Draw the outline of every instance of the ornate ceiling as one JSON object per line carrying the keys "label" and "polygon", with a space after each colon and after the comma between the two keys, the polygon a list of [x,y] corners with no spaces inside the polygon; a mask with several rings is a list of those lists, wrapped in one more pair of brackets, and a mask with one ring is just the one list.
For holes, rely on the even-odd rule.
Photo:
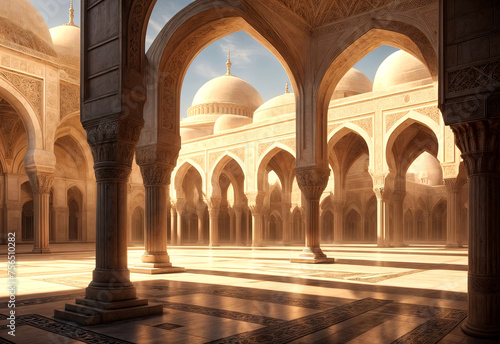
{"label": "ornate ceiling", "polygon": [[312,27],[318,27],[332,22],[350,17],[355,15],[373,10],[386,5],[394,1],[395,0],[266,0],[262,2],[268,3],[272,2],[281,4],[303,19],[306,23]]}
{"label": "ornate ceiling", "polygon": [[4,149],[6,159],[13,159],[14,150],[16,143],[19,138],[25,131],[23,124],[19,116],[12,106],[5,100],[0,98],[0,126],[1,140],[5,146]]}

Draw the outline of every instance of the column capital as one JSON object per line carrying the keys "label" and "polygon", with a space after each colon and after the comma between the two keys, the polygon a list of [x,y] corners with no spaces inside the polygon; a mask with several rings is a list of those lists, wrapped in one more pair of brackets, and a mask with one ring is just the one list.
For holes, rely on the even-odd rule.
{"label": "column capital", "polygon": [[239,206],[235,206],[234,205],[233,210],[236,216],[240,217],[242,215],[243,211],[243,206],[241,205],[237,205]]}
{"label": "column capital", "polygon": [[462,188],[467,182],[467,180],[463,178],[446,178],[448,179],[444,179],[444,182],[448,192],[459,192]]}
{"label": "column capital", "polygon": [[153,185],[166,185],[170,184],[171,173],[175,167],[177,161],[180,147],[174,145],[160,144],[155,144],[138,146],[136,152],[136,158],[137,164],[141,167],[141,171],[145,186]]}
{"label": "column capital", "polygon": [[373,190],[378,200],[384,200],[382,201],[388,200],[391,194],[391,193],[390,189],[383,186],[376,186],[378,187],[373,187]]}
{"label": "column capital", "polygon": [[345,203],[345,201],[339,200],[334,200],[332,203],[333,208],[334,212],[339,212],[343,211]]}
{"label": "column capital", "polygon": [[265,197],[265,193],[263,192],[254,192],[256,193],[251,193],[247,194],[248,206],[253,215],[256,214],[260,214],[262,209],[263,202]]}
{"label": "column capital", "polygon": [[295,172],[300,190],[301,190],[307,199],[315,199],[319,200],[320,197],[327,185],[330,175],[330,170],[327,166],[314,165],[310,166],[304,166],[296,167]]}
{"label": "column capital", "polygon": [[484,120],[450,125],[455,135],[457,145],[461,151],[463,160],[469,176],[486,173],[500,174],[500,121],[496,120]]}
{"label": "column capital", "polygon": [[198,218],[199,217],[203,217],[206,208],[207,208],[206,204],[202,202],[198,202],[196,205],[196,210]]}
{"label": "column capital", "polygon": [[52,172],[29,171],[27,172],[32,190],[33,194],[49,194],[53,184],[55,176],[56,175]]}
{"label": "column capital", "polygon": [[109,116],[105,119],[92,120],[84,122],[83,125],[87,133],[87,139],[93,155],[94,161],[94,166],[97,182],[104,181],[116,181],[127,182],[130,174],[136,145],[144,122],[141,117],[115,115]]}

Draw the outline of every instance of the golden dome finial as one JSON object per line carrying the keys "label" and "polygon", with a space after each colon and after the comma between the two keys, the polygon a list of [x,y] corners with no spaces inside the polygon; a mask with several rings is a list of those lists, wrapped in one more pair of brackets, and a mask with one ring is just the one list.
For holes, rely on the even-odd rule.
{"label": "golden dome finial", "polygon": [[73,18],[74,20],[74,15],[73,0],[70,1],[69,18],[69,22],[65,25],[73,26],[77,26],[74,23]]}
{"label": "golden dome finial", "polygon": [[226,61],[227,70],[227,74],[225,75],[231,75],[230,71],[232,64],[230,61],[230,49],[228,49],[227,62]]}
{"label": "golden dome finial", "polygon": [[285,89],[285,93],[289,93],[289,89],[288,82],[286,82]]}

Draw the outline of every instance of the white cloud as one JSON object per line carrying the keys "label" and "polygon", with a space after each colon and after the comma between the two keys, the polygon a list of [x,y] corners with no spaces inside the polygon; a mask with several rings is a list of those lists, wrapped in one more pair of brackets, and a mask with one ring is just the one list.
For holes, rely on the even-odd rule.
{"label": "white cloud", "polygon": [[220,76],[220,72],[217,71],[211,64],[206,62],[201,61],[192,66],[194,71],[198,76],[199,76],[210,79]]}
{"label": "white cloud", "polygon": [[247,40],[243,40],[232,35],[222,38],[218,44],[223,52],[231,51],[231,59],[241,64],[246,63],[252,63],[252,56],[262,54],[261,50],[253,44],[251,44],[255,46],[250,46],[249,43],[254,43]]}

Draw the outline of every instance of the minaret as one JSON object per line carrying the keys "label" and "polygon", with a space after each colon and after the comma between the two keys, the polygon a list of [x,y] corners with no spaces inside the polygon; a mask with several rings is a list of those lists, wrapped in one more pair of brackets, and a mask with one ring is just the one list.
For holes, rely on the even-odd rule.
{"label": "minaret", "polygon": [[74,13],[73,4],[73,0],[70,1],[69,18],[69,22],[66,24],[64,25],[73,26],[77,26],[74,23],[73,18],[74,20]]}
{"label": "minaret", "polygon": [[233,75],[230,72],[230,71],[232,64],[230,61],[230,48],[228,51],[226,66],[227,66],[227,71],[226,75]]}
{"label": "minaret", "polygon": [[285,89],[285,93],[289,93],[289,89],[288,82],[286,82]]}

